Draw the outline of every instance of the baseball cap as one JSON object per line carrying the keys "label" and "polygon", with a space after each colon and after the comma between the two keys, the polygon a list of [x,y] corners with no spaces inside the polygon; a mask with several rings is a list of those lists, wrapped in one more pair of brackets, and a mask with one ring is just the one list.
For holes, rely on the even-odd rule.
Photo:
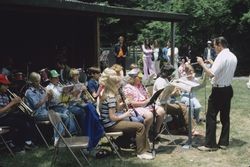
{"label": "baseball cap", "polygon": [[206,42],[209,44],[213,43],[209,40]]}
{"label": "baseball cap", "polygon": [[0,83],[8,85],[6,84],[10,84],[10,82],[7,77],[6,75],[2,74],[0,74]]}
{"label": "baseball cap", "polygon": [[54,78],[60,76],[56,70],[51,70],[50,73],[51,78]]}

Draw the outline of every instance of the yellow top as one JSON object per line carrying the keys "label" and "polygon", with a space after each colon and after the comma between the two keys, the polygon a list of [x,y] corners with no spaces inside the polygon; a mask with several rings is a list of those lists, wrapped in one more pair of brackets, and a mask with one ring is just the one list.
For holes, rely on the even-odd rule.
{"label": "yellow top", "polygon": [[118,57],[124,57],[124,54],[122,49],[121,47],[117,56]]}

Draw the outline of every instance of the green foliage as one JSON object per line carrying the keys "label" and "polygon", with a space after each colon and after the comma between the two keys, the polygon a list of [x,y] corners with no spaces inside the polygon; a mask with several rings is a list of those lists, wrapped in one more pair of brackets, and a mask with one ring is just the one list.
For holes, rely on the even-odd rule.
{"label": "green foliage", "polygon": [[245,23],[243,22],[250,24],[250,10],[247,14],[246,12],[241,19],[242,22]]}
{"label": "green foliage", "polygon": [[[250,0],[232,0],[228,1],[218,0],[126,0],[128,1],[120,0],[109,0],[105,1],[99,0],[97,2],[101,2],[107,5],[112,5],[125,7],[159,11],[166,12],[186,13],[190,15],[190,19],[184,21],[176,24],[176,46],[179,47],[180,51],[184,50],[187,45],[191,45],[193,50],[192,49],[193,57],[202,54],[207,40],[211,39],[217,36],[224,35],[230,44],[230,48],[235,53],[239,60],[236,74],[243,75],[249,74],[249,69],[248,65],[250,62],[250,52],[248,44],[250,43]],[[144,38],[158,39],[161,45],[170,38],[170,23],[157,21],[151,21],[139,20],[129,21],[125,19],[113,20],[112,19],[102,23],[102,26],[108,26],[110,29],[104,29],[106,40],[116,41],[116,37],[120,34],[125,34],[128,40],[130,45],[140,45]]]}
{"label": "green foliage", "polygon": [[142,30],[141,28],[141,32],[138,36],[138,40],[137,38],[138,43],[142,43],[146,37],[147,38],[154,40],[154,39],[158,39],[159,42],[162,47],[166,41],[169,39],[170,35],[169,36],[170,28],[170,24],[165,22],[154,21],[147,24],[145,26]]}

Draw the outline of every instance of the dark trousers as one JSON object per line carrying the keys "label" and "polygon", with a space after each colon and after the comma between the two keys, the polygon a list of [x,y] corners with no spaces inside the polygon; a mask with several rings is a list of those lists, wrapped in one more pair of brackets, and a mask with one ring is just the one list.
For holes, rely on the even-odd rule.
{"label": "dark trousers", "polygon": [[8,113],[7,115],[1,118],[0,119],[0,126],[10,126],[12,130],[11,131],[10,135],[10,139],[13,140],[13,143],[18,146],[22,147],[24,145],[25,141],[32,140],[34,140],[34,125],[31,120],[28,119],[27,116],[21,113]]}
{"label": "dark trousers", "polygon": [[116,57],[116,64],[118,64],[122,66],[123,68],[123,72],[125,77],[126,75],[126,57]]}
{"label": "dark trousers", "polygon": [[230,112],[231,100],[233,96],[233,90],[231,86],[227,86],[229,87],[217,88],[213,87],[211,95],[209,97],[208,102],[208,106],[206,118],[206,131],[205,146],[213,148],[217,147],[216,140],[216,120],[218,112],[220,112],[220,120],[222,124],[222,128],[219,141],[218,140],[218,145],[223,145],[225,146],[229,145],[229,141],[230,121]]}

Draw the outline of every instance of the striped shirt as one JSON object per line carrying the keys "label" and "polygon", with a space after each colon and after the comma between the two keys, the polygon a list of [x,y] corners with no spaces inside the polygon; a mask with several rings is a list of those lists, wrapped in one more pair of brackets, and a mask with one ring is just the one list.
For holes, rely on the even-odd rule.
{"label": "striped shirt", "polygon": [[113,121],[112,121],[109,116],[109,109],[114,108],[116,108],[116,98],[114,97],[109,97],[103,101],[100,106],[100,113],[101,121],[105,129],[106,128],[113,126],[113,125],[117,123]]}
{"label": "striped shirt", "polygon": [[237,59],[235,55],[227,48],[225,49],[223,49],[217,56],[211,68],[211,72],[212,72],[214,76],[211,81],[211,84],[216,87],[223,87],[231,85],[231,84],[237,64]]}

